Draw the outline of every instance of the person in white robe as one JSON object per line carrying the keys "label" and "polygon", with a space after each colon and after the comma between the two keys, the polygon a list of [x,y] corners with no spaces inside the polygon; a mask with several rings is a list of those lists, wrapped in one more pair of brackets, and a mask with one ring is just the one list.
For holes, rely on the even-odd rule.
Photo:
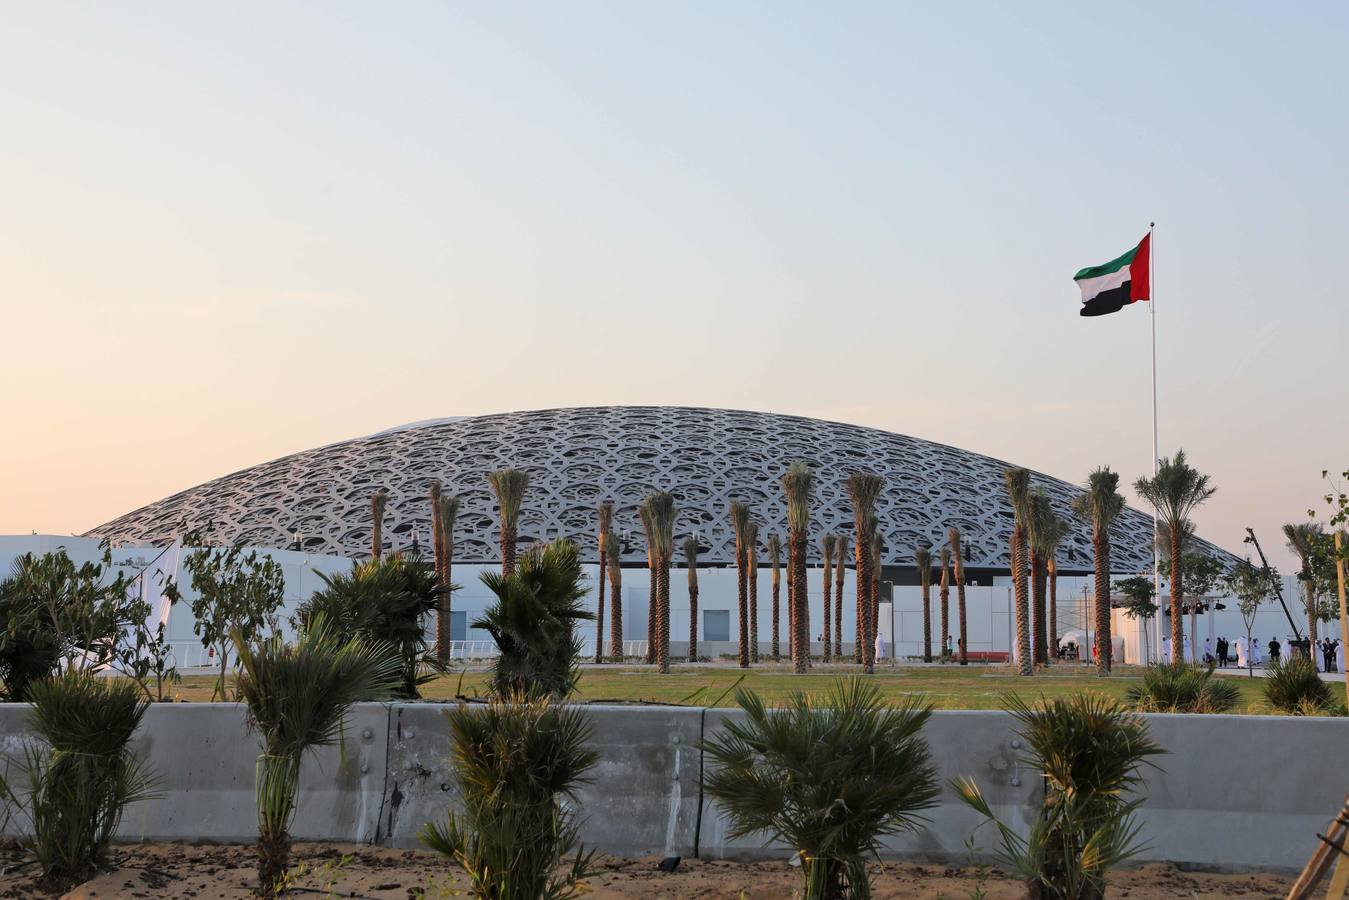
{"label": "person in white robe", "polygon": [[1170,638],[1163,638],[1162,643],[1160,656],[1163,663],[1170,664],[1171,662],[1171,642]]}
{"label": "person in white robe", "polygon": [[1186,662],[1194,662],[1193,649],[1189,635],[1183,636],[1183,645],[1181,653],[1182,660]]}
{"label": "person in white robe", "polygon": [[1246,648],[1245,639],[1241,637],[1236,637],[1233,642],[1236,654],[1236,663],[1239,668],[1246,668],[1247,664],[1246,659]]}
{"label": "person in white robe", "polygon": [[1204,641],[1204,647],[1203,651],[1204,655],[1204,661],[1207,662],[1210,658],[1214,658],[1212,639],[1206,637]]}
{"label": "person in white robe", "polygon": [[1260,650],[1261,646],[1260,641],[1258,637],[1252,637],[1247,647],[1247,651],[1249,655],[1251,666],[1255,666],[1260,664],[1262,658]]}
{"label": "person in white robe", "polygon": [[884,635],[878,632],[875,645],[875,657],[878,661],[886,659],[886,644]]}

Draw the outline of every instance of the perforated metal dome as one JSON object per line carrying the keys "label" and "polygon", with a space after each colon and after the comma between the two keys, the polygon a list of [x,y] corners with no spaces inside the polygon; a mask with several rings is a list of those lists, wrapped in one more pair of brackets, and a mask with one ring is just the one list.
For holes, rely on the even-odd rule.
{"label": "perforated metal dome", "polygon": [[[436,477],[463,501],[455,535],[455,561],[487,563],[499,559],[495,505],[485,474],[510,465],[530,471],[531,483],[519,517],[521,542],[569,536],[593,553],[599,501],[610,498],[616,504],[615,528],[630,535],[625,561],[646,561],[636,508],[648,492],[668,489],[678,500],[677,536],[698,534],[706,564],[735,564],[727,507],[732,498],[751,504],[763,540],[773,530],[785,535],[785,508],[779,480],[791,460],[806,460],[816,474],[811,559],[819,561],[818,537],[828,531],[852,533],[852,512],[843,482],[850,471],[871,470],[886,478],[877,509],[886,565],[911,567],[913,549],[920,540],[940,546],[950,525],[960,528],[968,566],[1006,570],[1012,513],[1003,487],[1004,462],[956,448],[865,427],[778,414],[682,407],[591,407],[431,420],[279,458],[181,492],[93,529],[89,534],[123,542],[164,543],[186,528],[210,525],[212,541],[287,547],[296,531],[308,551],[362,557],[370,551],[369,495],[383,486],[390,492],[384,535],[389,546],[405,547],[416,533],[424,544],[430,537],[429,482]],[[1128,508],[1112,530],[1112,568],[1116,571],[1146,571],[1152,564],[1150,516]],[[1089,527],[1072,517],[1068,504],[1080,489],[1062,480],[1035,474],[1057,511],[1073,523],[1059,556],[1062,571],[1086,571],[1092,557]]]}

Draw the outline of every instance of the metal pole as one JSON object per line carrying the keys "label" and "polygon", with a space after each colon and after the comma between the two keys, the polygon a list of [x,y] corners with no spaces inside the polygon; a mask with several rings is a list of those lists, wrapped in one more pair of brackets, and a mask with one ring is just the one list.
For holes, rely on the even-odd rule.
{"label": "metal pole", "polygon": [[[1155,315],[1155,270],[1154,266],[1155,248],[1153,238],[1155,230],[1155,222],[1150,222],[1149,231],[1149,301],[1151,332],[1152,415],[1153,433],[1152,463],[1154,479],[1158,470],[1159,448],[1157,402],[1156,328]],[[1153,519],[1154,593],[1158,609],[1153,621],[1154,639],[1153,644],[1159,655],[1161,646],[1161,606],[1158,513],[1154,505]]]}

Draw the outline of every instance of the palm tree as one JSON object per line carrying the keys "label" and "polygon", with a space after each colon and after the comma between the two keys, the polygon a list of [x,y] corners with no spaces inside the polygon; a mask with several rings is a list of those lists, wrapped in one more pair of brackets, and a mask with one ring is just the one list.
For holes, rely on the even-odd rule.
{"label": "palm tree", "polygon": [[941,572],[940,579],[940,613],[941,631],[940,635],[941,645],[941,656],[944,662],[952,653],[948,643],[949,635],[950,557],[950,551],[948,547],[941,547],[939,554]]}
{"label": "palm tree", "polygon": [[[1031,540],[1036,545],[1044,570],[1043,576],[1048,581],[1048,623],[1044,631],[1046,642],[1046,661],[1057,657],[1058,640],[1057,623],[1057,571],[1056,556],[1058,548],[1067,530],[1067,523],[1053,511],[1052,507],[1042,493],[1037,492],[1036,518]],[[1043,585],[1039,589],[1043,597],[1044,591]]]}
{"label": "palm tree", "polygon": [[1031,514],[1029,498],[1029,471],[1025,469],[1009,469],[1004,472],[1006,486],[1015,517],[1010,544],[1011,564],[1015,596],[1015,615],[1017,634],[1017,654],[1019,674],[1025,676],[1033,675],[1033,663],[1031,651],[1029,605],[1026,564],[1028,522]]}
{"label": "palm tree", "polygon": [[284,644],[278,635],[252,646],[246,636],[236,631],[233,637],[242,670],[238,679],[238,696],[245,703],[249,728],[262,734],[263,750],[257,761],[256,794],[259,827],[258,874],[260,894],[273,897],[282,886],[288,867],[291,842],[289,830],[295,812],[302,757],[309,749],[336,744],[340,740],[345,713],[355,702],[386,699],[396,691],[402,678],[397,652],[387,645],[371,644],[359,638],[342,641],[321,615],[291,644]]}
{"label": "palm tree", "polygon": [[656,621],[657,617],[656,600],[658,592],[658,582],[654,532],[649,509],[645,503],[639,505],[639,515],[646,540],[648,567],[647,648],[645,658],[646,664],[654,664],[656,660]]}
{"label": "palm tree", "polygon": [[603,662],[605,584],[607,567],[607,557],[608,537],[611,531],[614,508],[612,501],[606,500],[598,505],[598,560],[596,633],[595,654],[595,663]]}
{"label": "palm tree", "polygon": [[503,576],[509,576],[514,572],[516,564],[516,548],[518,533],[518,513],[529,483],[529,473],[515,468],[506,468],[488,474],[488,479],[495,493],[499,508],[500,522],[500,545]]}
{"label": "palm tree", "polygon": [[866,472],[853,472],[847,477],[846,485],[853,509],[856,532],[855,543],[858,608],[858,623],[856,631],[864,674],[874,674],[875,598],[872,594],[875,577],[875,559],[871,553],[876,524],[875,517],[875,504],[884,484],[884,479],[877,474]]}
{"label": "palm tree", "polygon": [[822,548],[823,566],[822,577],[823,599],[823,659],[826,663],[831,660],[832,641],[831,624],[831,594],[833,558],[836,542],[835,534],[827,533],[822,537]]}
{"label": "palm tree", "polygon": [[[877,636],[879,624],[879,604],[881,593],[881,577],[883,569],[883,540],[878,528],[872,528],[872,538],[871,557],[873,561],[873,577],[871,589],[870,628],[873,646],[872,650],[874,659],[874,646]],[[892,659],[893,661],[893,647],[891,647]]]}
{"label": "palm tree", "polygon": [[759,659],[757,624],[757,598],[758,550],[757,546],[758,524],[752,521],[748,523],[746,539],[748,548],[748,561],[747,570],[748,584],[749,640],[751,663],[757,663]]}
{"label": "palm tree", "polygon": [[1315,584],[1312,575],[1312,562],[1316,543],[1323,535],[1321,525],[1314,523],[1291,523],[1283,525],[1283,530],[1287,543],[1287,549],[1299,558],[1305,595],[1304,601],[1308,624],[1308,636],[1313,648],[1318,639],[1318,621]]}
{"label": "palm tree", "polygon": [[964,572],[959,530],[955,526],[948,528],[948,543],[950,547],[954,566],[954,576],[956,584],[959,631],[959,665],[968,665],[967,609],[966,605]]}
{"label": "palm tree", "polygon": [[738,579],[737,585],[738,595],[739,630],[738,640],[739,648],[739,664],[742,669],[750,666],[748,605],[748,549],[747,538],[750,521],[750,511],[746,505],[738,501],[732,501],[730,505],[730,516],[735,536],[735,551]]}
{"label": "palm tree", "polygon": [[624,658],[623,637],[622,575],[621,558],[622,546],[617,534],[610,531],[606,538],[606,554],[610,592],[611,621],[610,630],[610,657],[620,661]]}
{"label": "palm tree", "polygon": [[846,562],[848,554],[848,536],[840,533],[837,537],[837,563],[835,569],[834,615],[835,626],[834,637],[835,641],[834,656],[838,659],[842,659],[842,626],[843,594],[846,572]]}
{"label": "palm tree", "polygon": [[697,561],[699,546],[697,538],[690,536],[684,540],[682,548],[687,563],[688,573],[689,618],[690,624],[688,658],[688,662],[696,662],[698,658],[697,649],[697,621],[699,589],[697,573]]}
{"label": "palm tree", "polygon": [[[442,494],[442,482],[438,479],[432,479],[429,485],[429,496],[431,511],[431,525],[434,559],[434,572],[438,583],[443,591],[447,582],[444,576],[444,558],[443,535],[440,525],[440,506]],[[449,660],[450,638],[450,615],[443,606],[437,611],[436,624],[436,654],[438,662],[445,665]]]}
{"label": "palm tree", "polygon": [[1032,612],[1033,656],[1035,664],[1043,666],[1048,664],[1048,643],[1046,639],[1046,590],[1047,570],[1043,547],[1042,529],[1048,526],[1054,514],[1048,498],[1041,488],[1037,487],[1032,490],[1029,500],[1031,509],[1028,523],[1028,542],[1030,550],[1030,572],[1032,595]]}
{"label": "palm tree", "polygon": [[929,547],[925,544],[920,544],[915,548],[914,557],[922,592],[924,641],[923,654],[924,662],[932,663],[931,618],[931,555]]}
{"label": "palm tree", "polygon": [[452,574],[454,550],[454,531],[461,504],[460,498],[456,496],[449,497],[442,495],[434,508],[436,520],[435,525],[440,547],[439,572],[441,593],[437,615],[438,630],[437,639],[437,658],[443,664],[448,663],[452,636]]}
{"label": "palm tree", "polygon": [[1170,531],[1172,647],[1183,648],[1183,628],[1180,611],[1183,594],[1182,573],[1182,542],[1185,525],[1192,511],[1211,497],[1216,491],[1216,487],[1210,485],[1209,476],[1200,473],[1188,464],[1183,448],[1172,458],[1162,457],[1152,478],[1138,478],[1134,486],[1137,493],[1153,506]]}
{"label": "palm tree", "polygon": [[767,550],[771,563],[772,630],[771,645],[771,651],[772,659],[776,662],[780,657],[779,639],[780,621],[779,615],[780,597],[780,570],[781,542],[779,536],[775,533],[771,533],[767,539]]}
{"label": "palm tree", "polygon": [[380,488],[370,499],[372,517],[372,559],[378,559],[382,556],[383,538],[382,529],[388,497],[388,491],[384,488]]}
{"label": "palm tree", "polygon": [[645,502],[652,526],[653,548],[657,577],[656,625],[655,633],[657,645],[656,662],[661,673],[669,674],[669,627],[670,615],[669,576],[674,550],[673,530],[677,511],[673,496],[666,492],[657,492],[648,496]]}
{"label": "palm tree", "polygon": [[792,660],[794,674],[804,674],[809,666],[810,648],[808,594],[806,571],[813,475],[805,462],[797,461],[791,464],[782,479],[787,508],[789,566],[788,571],[790,603],[794,606]]}
{"label": "palm tree", "polygon": [[1117,491],[1119,475],[1105,466],[1094,470],[1088,477],[1085,491],[1073,500],[1074,511],[1092,524],[1093,534],[1095,581],[1095,612],[1097,636],[1097,674],[1103,676],[1110,674],[1112,644],[1110,614],[1111,609],[1110,590],[1110,550],[1109,527],[1124,508],[1124,499]]}

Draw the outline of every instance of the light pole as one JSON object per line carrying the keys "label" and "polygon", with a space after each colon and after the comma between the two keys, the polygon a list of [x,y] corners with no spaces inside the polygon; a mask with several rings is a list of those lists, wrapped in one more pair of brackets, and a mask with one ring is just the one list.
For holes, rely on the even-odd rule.
{"label": "light pole", "polygon": [[890,643],[891,661],[892,668],[896,665],[897,653],[897,638],[895,630],[895,610],[894,585],[892,581],[886,580],[881,583],[889,586],[891,613],[890,615],[891,621]]}

